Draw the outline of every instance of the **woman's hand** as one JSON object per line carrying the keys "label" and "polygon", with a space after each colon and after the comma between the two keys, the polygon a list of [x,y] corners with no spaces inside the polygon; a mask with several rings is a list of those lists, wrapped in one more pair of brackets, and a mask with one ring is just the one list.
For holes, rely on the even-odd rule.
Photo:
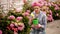
{"label": "woman's hand", "polygon": [[37,28],[41,28],[42,26],[43,25],[39,24],[38,23]]}
{"label": "woman's hand", "polygon": [[31,27],[34,28],[36,26],[32,25]]}
{"label": "woman's hand", "polygon": [[34,24],[30,27],[38,29],[42,27],[42,25],[41,24],[35,25]]}

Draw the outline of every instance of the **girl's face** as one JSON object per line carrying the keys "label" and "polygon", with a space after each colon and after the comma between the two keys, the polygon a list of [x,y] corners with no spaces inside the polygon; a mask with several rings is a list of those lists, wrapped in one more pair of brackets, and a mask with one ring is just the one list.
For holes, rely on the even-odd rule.
{"label": "girl's face", "polygon": [[40,10],[40,7],[39,6],[35,6],[34,9],[34,10],[37,14]]}

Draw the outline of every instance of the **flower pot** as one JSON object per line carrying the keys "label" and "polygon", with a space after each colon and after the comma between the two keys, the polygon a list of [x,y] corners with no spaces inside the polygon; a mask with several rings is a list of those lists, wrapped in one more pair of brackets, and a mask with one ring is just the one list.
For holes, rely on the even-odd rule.
{"label": "flower pot", "polygon": [[34,19],[33,22],[34,25],[37,25],[38,23],[38,19]]}

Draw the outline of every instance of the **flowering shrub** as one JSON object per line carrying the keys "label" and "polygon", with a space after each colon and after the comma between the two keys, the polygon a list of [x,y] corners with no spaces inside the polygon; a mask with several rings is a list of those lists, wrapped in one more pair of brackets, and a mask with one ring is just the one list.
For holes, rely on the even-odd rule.
{"label": "flowering shrub", "polygon": [[51,11],[52,10],[54,20],[55,19],[60,19],[60,8],[59,4],[56,3],[51,6],[50,7]]}
{"label": "flowering shrub", "polygon": [[[11,10],[5,18],[1,19],[2,21],[1,21],[1,25],[0,25],[1,27],[0,28],[2,30],[2,33],[4,34],[5,31],[5,34],[8,34],[8,31],[9,33],[13,34],[13,33],[28,34],[29,31],[30,30],[30,25],[28,23],[29,22],[29,17],[30,17],[30,11],[28,10],[26,12],[23,12],[21,13],[19,12],[17,13],[15,11],[12,12]],[[4,23],[7,23],[4,25]],[[9,31],[11,31],[10,33]],[[27,25],[29,25],[27,26]],[[3,28],[4,27],[4,28]],[[11,33],[12,32],[12,33]]]}

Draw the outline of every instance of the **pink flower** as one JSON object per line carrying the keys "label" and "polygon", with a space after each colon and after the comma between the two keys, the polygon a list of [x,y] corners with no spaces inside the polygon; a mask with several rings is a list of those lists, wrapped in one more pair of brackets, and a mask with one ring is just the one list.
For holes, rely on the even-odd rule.
{"label": "pink flower", "polygon": [[43,3],[39,5],[41,6],[39,7],[41,7],[45,4]]}
{"label": "pink flower", "polygon": [[13,28],[16,33],[18,30],[17,28]]}
{"label": "pink flower", "polygon": [[13,25],[11,22],[10,27],[14,27],[14,23]]}
{"label": "pink flower", "polygon": [[51,10],[49,11],[50,15],[52,15],[52,11]]}
{"label": "pink flower", "polygon": [[2,34],[2,30],[0,30],[0,34]]}
{"label": "pink flower", "polygon": [[24,14],[27,16],[29,16],[29,13],[27,12]]}
{"label": "pink flower", "polygon": [[57,16],[59,16],[58,12],[56,15]]}
{"label": "pink flower", "polygon": [[27,10],[27,13],[30,13],[30,10]]}
{"label": "pink flower", "polygon": [[51,5],[54,6],[54,3],[51,2]]}
{"label": "pink flower", "polygon": [[43,1],[39,1],[40,6],[41,8],[44,4],[44,2]]}
{"label": "pink flower", "polygon": [[22,31],[24,29],[24,25],[25,24],[21,23],[18,28],[18,30]]}
{"label": "pink flower", "polygon": [[23,26],[19,27],[18,26],[18,30],[22,31],[24,28],[21,27]]}
{"label": "pink flower", "polygon": [[45,4],[47,4],[47,1],[44,1]]}
{"label": "pink flower", "polygon": [[52,21],[53,19],[52,15],[49,15],[48,13],[47,19],[48,21]]}
{"label": "pink flower", "polygon": [[57,5],[60,6],[60,4]]}
{"label": "pink flower", "polygon": [[22,30],[22,26],[17,28],[19,29],[18,30],[22,31],[20,30]]}
{"label": "pink flower", "polygon": [[27,12],[23,13],[23,16],[27,16],[31,15]]}
{"label": "pink flower", "polygon": [[47,2],[45,5],[46,6],[48,6]]}
{"label": "pink flower", "polygon": [[48,4],[45,0],[44,3],[44,5],[48,6]]}
{"label": "pink flower", "polygon": [[16,12],[20,12],[21,11],[20,8],[16,8]]}
{"label": "pink flower", "polygon": [[38,0],[42,2],[45,0]]}
{"label": "pink flower", "polygon": [[23,0],[24,3],[27,3],[27,0]]}
{"label": "pink flower", "polygon": [[44,2],[43,1],[39,1],[40,7],[44,5]]}
{"label": "pink flower", "polygon": [[7,18],[12,20],[15,19],[15,16],[12,15]]}
{"label": "pink flower", "polygon": [[59,7],[55,7],[55,10],[59,10]]}
{"label": "pink flower", "polygon": [[48,6],[51,6],[51,3],[48,3]]}
{"label": "pink flower", "polygon": [[59,9],[55,7],[55,10],[57,10]]}
{"label": "pink flower", "polygon": [[20,21],[20,19],[21,21],[23,17],[17,17],[16,20]]}
{"label": "pink flower", "polygon": [[14,31],[14,34],[18,34],[19,33]]}
{"label": "pink flower", "polygon": [[55,4],[53,6],[57,7],[59,5]]}
{"label": "pink flower", "polygon": [[14,30],[14,27],[11,29]]}

